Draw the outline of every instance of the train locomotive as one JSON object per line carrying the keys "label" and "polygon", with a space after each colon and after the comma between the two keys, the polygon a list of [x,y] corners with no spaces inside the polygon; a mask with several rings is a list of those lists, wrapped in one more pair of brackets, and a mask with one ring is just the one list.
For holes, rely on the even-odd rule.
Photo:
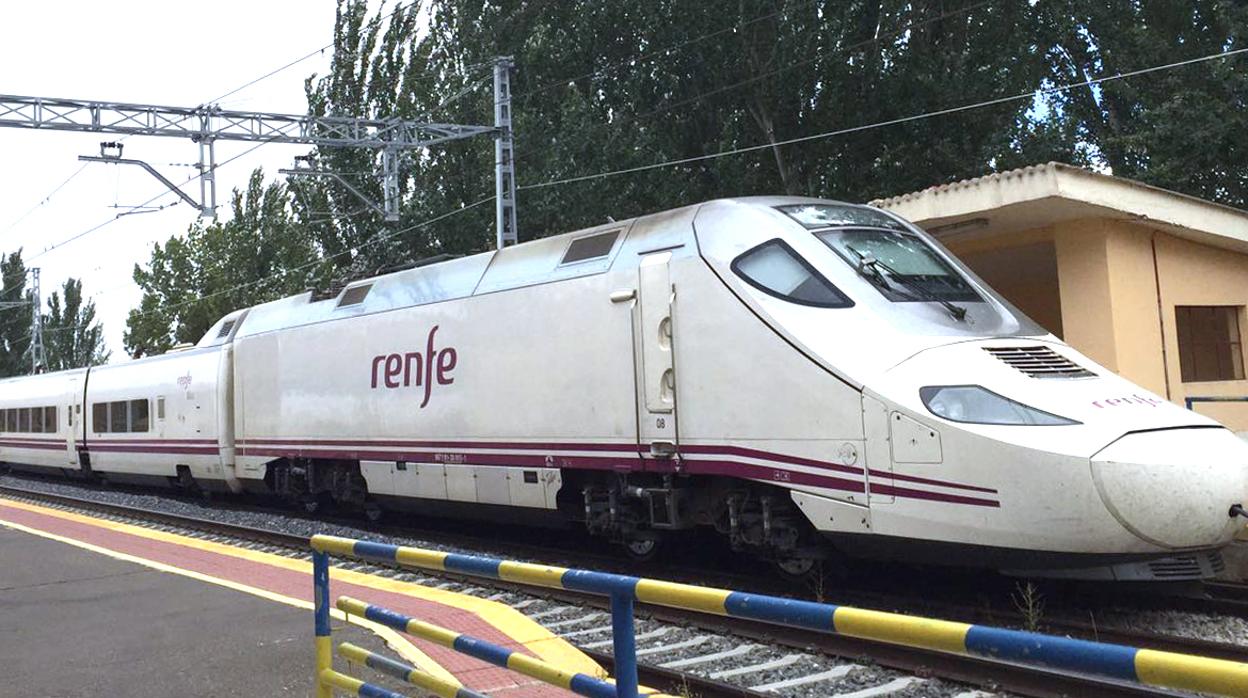
{"label": "train locomotive", "polygon": [[1248,494],[1248,446],[1218,423],[1166,401],[1100,367],[1025,317],[919,228],[884,210],[827,200],[787,197],[750,197],[713,201],[352,282],[333,293],[314,291],[236,311],[219,320],[196,346],[132,362],[0,381],[0,461],[13,468],[207,490],[265,492],[315,509],[333,502],[375,514],[392,509],[506,521],[554,522],[584,527],[643,558],[690,529],[709,529],[792,575],[802,575],[832,553],[984,567],[1029,575],[1112,580],[1197,579],[1217,573]]}

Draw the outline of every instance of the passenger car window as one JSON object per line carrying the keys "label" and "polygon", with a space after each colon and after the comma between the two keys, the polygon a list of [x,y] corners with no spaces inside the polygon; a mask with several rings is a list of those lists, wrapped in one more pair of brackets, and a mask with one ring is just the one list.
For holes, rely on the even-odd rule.
{"label": "passenger car window", "polygon": [[92,405],[92,428],[95,433],[108,433],[107,403],[96,403]]}
{"label": "passenger car window", "polygon": [[36,408],[32,408],[32,420],[31,433],[44,433],[44,411],[42,407],[38,407]]}
{"label": "passenger car window", "polygon": [[773,239],[745,252],[733,261],[731,269],[749,283],[770,295],[799,304],[818,307],[833,308],[851,307],[854,303],[813,268],[788,245],[779,239]]}
{"label": "passenger car window", "polygon": [[147,432],[149,429],[149,403],[145,398],[140,400],[131,400],[129,404],[130,406],[130,431],[135,432]]}
{"label": "passenger car window", "polygon": [[109,402],[109,432],[124,432],[128,431],[127,420],[128,416],[127,403],[126,401]]}

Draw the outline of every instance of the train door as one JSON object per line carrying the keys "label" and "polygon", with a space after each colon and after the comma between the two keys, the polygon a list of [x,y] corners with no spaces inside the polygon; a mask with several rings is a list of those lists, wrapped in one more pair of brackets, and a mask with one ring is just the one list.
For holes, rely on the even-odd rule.
{"label": "train door", "polygon": [[679,452],[673,325],[675,290],[671,282],[669,268],[671,251],[650,253],[642,258],[639,269],[638,301],[634,306],[635,340],[635,368],[637,375],[638,442],[643,464],[647,470],[669,470],[679,466]]}
{"label": "train door", "polygon": [[80,425],[82,417],[83,389],[85,382],[77,376],[70,376],[68,380],[68,389],[64,397],[62,406],[57,410],[60,423],[57,430],[65,429],[66,437],[66,452],[67,464],[76,468],[80,466],[78,452]]}
{"label": "train door", "polygon": [[864,423],[865,452],[863,462],[865,472],[877,477],[874,483],[868,478],[868,499],[871,504],[891,503],[895,501],[892,486],[893,463],[890,436],[889,410],[885,404],[864,393],[861,398]]}

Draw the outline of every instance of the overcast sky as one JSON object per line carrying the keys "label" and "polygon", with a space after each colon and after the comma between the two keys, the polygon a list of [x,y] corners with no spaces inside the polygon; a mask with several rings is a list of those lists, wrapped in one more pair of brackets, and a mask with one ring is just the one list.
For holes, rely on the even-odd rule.
{"label": "overcast sky", "polygon": [[[0,29],[0,94],[183,106],[200,105],[332,42],[335,0],[215,0],[209,3],[174,0],[111,0],[104,2],[75,1],[54,3],[6,3]],[[91,163],[83,171],[77,156],[99,154],[99,142],[118,138],[97,134],[0,128],[0,253],[23,248],[28,267],[41,267],[44,299],[69,276],[83,279],[85,292],[94,297],[114,362],[126,359],[121,340],[126,316],[142,296],[132,279],[133,265],[148,261],[152,244],[184,231],[199,213],[183,203],[159,212],[125,216],[72,243],[41,254],[46,249],[116,216],[114,205],[133,206],[167,190],[139,167]],[[223,108],[300,114],[307,111],[302,82],[312,73],[324,74],[330,55],[328,50],[219,102]],[[123,155],[148,162],[177,184],[196,174],[185,164],[197,161],[197,145],[181,138],[129,137]],[[231,189],[244,186],[251,171],[258,166],[275,175],[307,146],[266,145],[218,170],[218,206],[227,215]],[[216,159],[221,163],[255,144],[242,142],[218,142]],[[168,192],[155,204],[169,204],[179,199]],[[198,184],[185,187],[197,199]]]}

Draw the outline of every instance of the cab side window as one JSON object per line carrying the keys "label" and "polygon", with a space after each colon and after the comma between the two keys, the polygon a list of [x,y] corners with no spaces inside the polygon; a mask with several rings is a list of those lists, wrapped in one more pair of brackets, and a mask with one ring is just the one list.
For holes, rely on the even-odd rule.
{"label": "cab side window", "polygon": [[853,302],[796,253],[788,244],[779,239],[773,239],[747,251],[736,258],[731,265],[732,270],[753,286],[768,294],[797,304],[827,308],[843,308],[852,306]]}

